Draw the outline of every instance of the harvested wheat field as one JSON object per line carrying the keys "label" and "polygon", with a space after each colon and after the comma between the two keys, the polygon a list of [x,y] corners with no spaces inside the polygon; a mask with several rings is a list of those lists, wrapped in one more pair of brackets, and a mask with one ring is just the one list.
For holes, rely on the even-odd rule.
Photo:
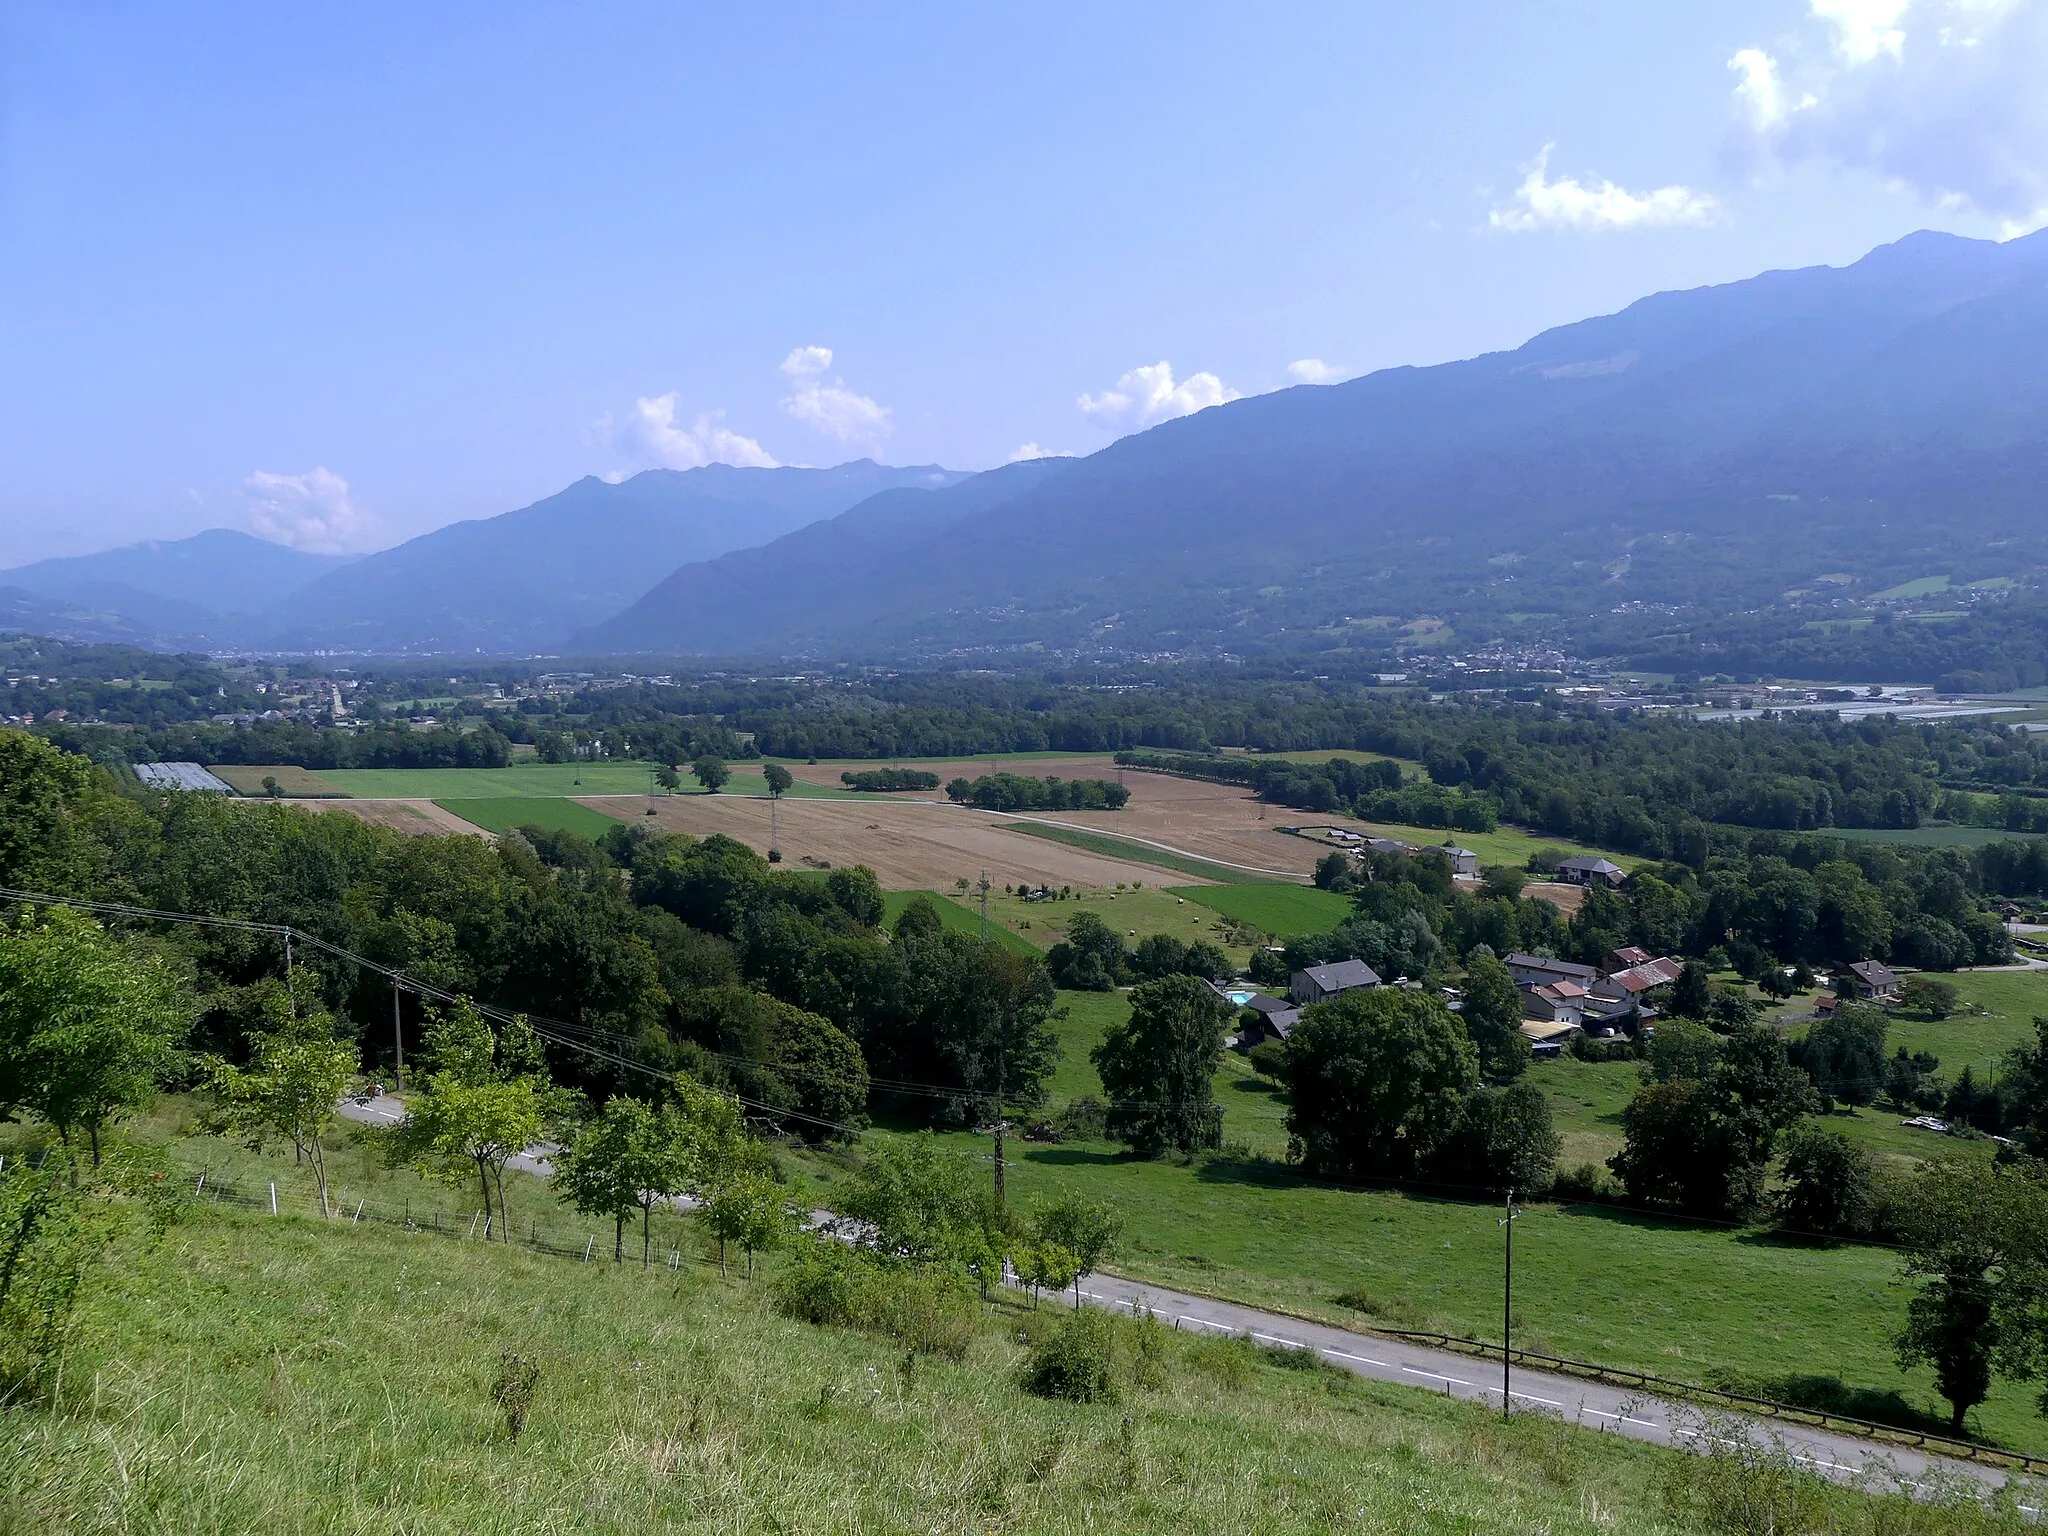
{"label": "harvested wheat field", "polygon": [[1276,826],[1299,821],[1303,813],[1265,804],[1248,791],[1213,783],[1127,769],[1122,781],[1131,793],[1129,803],[1120,811],[1055,811],[1027,813],[1042,819],[1166,845],[1183,852],[1230,865],[1282,875],[1307,876],[1329,849],[1328,845],[1278,832]]}
{"label": "harvested wheat field", "polygon": [[347,814],[372,825],[381,826],[411,835],[459,833],[489,838],[490,834],[426,799],[332,799],[289,802],[306,809]]}
{"label": "harvested wheat field", "polygon": [[[873,771],[897,766],[937,775],[941,786],[956,778],[975,779],[1004,772],[1031,778],[1092,779],[1116,780],[1117,772],[1112,756],[1105,754],[1058,757],[1021,754],[1005,758],[989,757],[957,760],[885,759],[786,764],[793,777],[805,783],[841,788],[843,772]],[[934,791],[898,792],[929,797]]]}
{"label": "harvested wheat field", "polygon": [[278,783],[280,794],[285,797],[340,797],[346,794],[340,787],[311,770],[295,765],[224,765],[209,765],[208,770],[244,796],[265,797],[268,793],[263,781],[271,777]]}
{"label": "harvested wheat field", "polygon": [[[780,847],[791,867],[868,864],[886,889],[947,888],[959,879],[978,880],[984,869],[994,884],[1108,887],[1135,881],[1160,882],[1161,870],[1013,831],[986,814],[951,806],[893,801],[878,796],[873,799],[783,799],[779,809]],[[765,853],[769,842],[770,802],[761,798],[694,794],[657,799],[655,817],[645,818],[646,797],[587,797],[580,803],[634,825],[650,818],[666,829],[702,836],[721,832]],[[1177,883],[1198,883],[1176,874]]]}
{"label": "harvested wheat field", "polygon": [[1555,906],[1566,918],[1576,914],[1585,899],[1585,889],[1580,886],[1558,882],[1540,882],[1532,881],[1524,886],[1521,893],[1524,898],[1544,900]]}

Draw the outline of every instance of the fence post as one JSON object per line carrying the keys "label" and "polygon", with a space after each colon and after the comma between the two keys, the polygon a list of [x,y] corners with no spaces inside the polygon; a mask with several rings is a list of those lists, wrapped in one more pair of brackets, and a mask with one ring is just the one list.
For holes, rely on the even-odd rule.
{"label": "fence post", "polygon": [[362,1213],[366,1202],[360,1199],[355,1214],[351,1224],[359,1224]]}
{"label": "fence post", "polygon": [[269,1184],[269,1198],[271,1214],[275,1217],[278,1213],[276,1185],[274,1181]]}
{"label": "fence post", "polygon": [[593,1233],[586,1246],[586,1250],[582,1262],[587,1263],[594,1245],[595,1237]]}
{"label": "fence post", "polygon": [[474,1238],[478,1223],[483,1219],[483,1213],[479,1212],[473,1217],[472,1226],[468,1235],[469,1238]]}
{"label": "fence post", "polygon": [[202,1172],[195,1187],[195,1199],[203,1192],[203,1190],[206,1178],[206,1174]]}

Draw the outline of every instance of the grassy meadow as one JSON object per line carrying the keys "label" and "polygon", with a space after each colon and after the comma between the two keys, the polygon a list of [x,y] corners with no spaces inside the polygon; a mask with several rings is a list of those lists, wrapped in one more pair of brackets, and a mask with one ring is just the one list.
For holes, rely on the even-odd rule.
{"label": "grassy meadow", "polygon": [[[348,769],[322,770],[318,777],[345,794],[362,798],[457,798],[564,797],[647,794],[650,787],[650,764],[629,759],[550,764],[528,759],[502,768]],[[730,763],[732,776],[723,793],[760,796],[767,793],[760,763]],[[853,792],[796,782],[788,792],[791,798],[846,798]],[[678,793],[705,793],[685,770]]]}
{"label": "grassy meadow", "polygon": [[[892,927],[904,909],[917,896],[927,896],[937,908],[944,930],[979,936],[982,930],[978,896],[971,895],[957,900],[936,891],[921,891],[892,891],[884,893],[884,922]],[[1013,952],[1029,956],[1039,955],[1043,952],[1028,939],[1003,924],[995,910],[995,900],[992,892],[988,936]]]}
{"label": "grassy meadow", "polygon": [[[1131,1324],[1119,1325],[1120,1401],[1087,1405],[1042,1401],[1017,1388],[1024,1339],[1053,1327],[1058,1312],[1002,1304],[989,1312],[961,1358],[907,1355],[890,1339],[790,1322],[772,1311],[763,1281],[724,1280],[699,1262],[676,1270],[585,1264],[384,1229],[202,1209],[149,1248],[126,1250],[88,1305],[55,1407],[0,1415],[0,1527],[27,1532],[544,1532],[1229,1532],[1655,1533],[1738,1528],[1714,1502],[1702,1527],[1697,1460],[1525,1414],[1514,1421],[1417,1389],[1370,1383],[1242,1342],[1161,1335],[1140,1385]],[[1903,1531],[1901,1508],[1860,1495],[1787,1490],[1788,1499],[1823,1503],[1845,1532]],[[516,1441],[492,1395],[507,1352],[538,1365],[532,1408]],[[1917,1516],[1915,1531],[1989,1530],[1982,1515]]]}
{"label": "grassy meadow", "polygon": [[441,798],[433,803],[466,821],[493,833],[504,833],[522,826],[532,825],[559,832],[566,832],[595,841],[620,822],[574,800],[556,797],[499,797],[479,798]]}
{"label": "grassy meadow", "polygon": [[1223,886],[1184,886],[1168,888],[1168,893],[1203,905],[1281,939],[1325,933],[1351,917],[1354,905],[1349,897],[1307,886],[1272,884],[1246,884]]}

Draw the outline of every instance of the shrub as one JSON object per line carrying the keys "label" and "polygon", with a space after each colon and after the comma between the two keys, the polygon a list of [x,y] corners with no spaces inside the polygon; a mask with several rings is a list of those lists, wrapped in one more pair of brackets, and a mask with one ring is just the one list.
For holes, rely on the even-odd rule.
{"label": "shrub", "polygon": [[1608,1201],[1618,1198],[1622,1193],[1621,1187],[1608,1171],[1596,1163],[1588,1161],[1557,1172],[1553,1179],[1550,1192],[1552,1199],[1561,1202]]}
{"label": "shrub", "polygon": [[1024,1391],[1043,1397],[1078,1402],[1116,1402],[1118,1395],[1113,1373],[1115,1326],[1112,1318],[1090,1309],[1068,1313],[1058,1328],[1031,1349],[1019,1381]]}
{"label": "shrub", "polygon": [[773,1289],[774,1305],[783,1315],[815,1325],[849,1327],[898,1339],[916,1352],[959,1358],[964,1356],[977,1327],[979,1311],[966,1275],[951,1267],[912,1268],[881,1261],[831,1240],[822,1240],[800,1250],[778,1278]]}

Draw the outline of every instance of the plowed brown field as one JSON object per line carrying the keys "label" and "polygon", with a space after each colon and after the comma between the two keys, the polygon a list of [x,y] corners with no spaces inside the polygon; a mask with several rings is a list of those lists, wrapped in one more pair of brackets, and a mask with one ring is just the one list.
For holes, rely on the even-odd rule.
{"label": "plowed brown field", "polygon": [[[901,802],[878,796],[871,800],[783,799],[778,813],[780,846],[788,866],[867,864],[889,889],[950,888],[959,879],[977,881],[984,870],[996,886],[1019,883],[1103,887],[1136,881],[1202,883],[1149,865],[1112,858],[1012,830],[986,814],[952,806]],[[769,847],[770,804],[767,800],[715,794],[659,798],[654,819],[663,829],[700,835],[725,833],[764,853]],[[589,797],[580,803],[636,825],[645,820],[646,797]]]}

